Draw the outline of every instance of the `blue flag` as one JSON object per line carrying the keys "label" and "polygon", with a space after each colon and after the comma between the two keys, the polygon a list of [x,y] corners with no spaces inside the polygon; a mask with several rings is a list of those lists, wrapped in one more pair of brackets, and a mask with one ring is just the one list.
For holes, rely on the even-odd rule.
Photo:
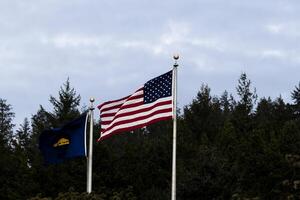
{"label": "blue flag", "polygon": [[61,127],[43,131],[39,138],[39,147],[43,155],[46,164],[60,163],[66,159],[81,156],[86,156],[86,139],[85,141],[86,136],[85,132],[86,128],[87,114],[83,114],[78,118]]}

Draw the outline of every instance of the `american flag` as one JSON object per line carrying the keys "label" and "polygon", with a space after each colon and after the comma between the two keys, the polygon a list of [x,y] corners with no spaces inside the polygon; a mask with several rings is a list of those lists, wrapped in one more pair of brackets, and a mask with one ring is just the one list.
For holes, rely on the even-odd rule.
{"label": "american flag", "polygon": [[140,88],[130,95],[120,99],[106,102],[98,106],[99,111],[100,109],[101,132],[100,138],[98,140],[102,140],[112,135],[144,127],[155,122],[163,120],[171,119],[173,115],[173,110],[172,81],[172,77],[173,71],[172,70],[168,72],[148,81]]}

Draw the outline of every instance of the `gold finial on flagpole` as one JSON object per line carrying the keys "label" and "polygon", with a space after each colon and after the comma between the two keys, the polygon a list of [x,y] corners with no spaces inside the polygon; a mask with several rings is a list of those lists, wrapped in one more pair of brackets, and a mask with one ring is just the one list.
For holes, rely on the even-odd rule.
{"label": "gold finial on flagpole", "polygon": [[94,105],[93,104],[95,100],[92,96],[90,99],[90,110],[94,110]]}
{"label": "gold finial on flagpole", "polygon": [[179,54],[178,53],[174,53],[173,58],[175,60],[174,67],[177,67],[178,66],[177,61],[179,58]]}
{"label": "gold finial on flagpole", "polygon": [[177,53],[176,52],[173,56],[174,59],[177,60],[179,59],[179,54]]}

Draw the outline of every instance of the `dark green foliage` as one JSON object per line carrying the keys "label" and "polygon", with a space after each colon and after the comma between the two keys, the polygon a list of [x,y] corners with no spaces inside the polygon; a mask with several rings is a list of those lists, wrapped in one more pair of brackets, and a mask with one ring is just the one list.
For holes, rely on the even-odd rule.
{"label": "dark green foliage", "polygon": [[[250,199],[270,199],[274,200],[295,199],[300,199],[300,145],[299,84],[292,92],[293,104],[285,103],[281,97],[274,99],[262,97],[257,103],[257,95],[245,73],[239,77],[237,89],[238,100],[234,99],[233,95],[225,91],[220,97],[212,95],[210,88],[206,85],[202,85],[195,99],[188,105],[184,107],[183,113],[177,116],[178,127],[177,138],[177,200],[185,200],[212,199],[216,200],[231,199],[239,200]],[[53,107],[51,111],[47,111],[41,105],[31,119],[31,124],[26,118],[14,134],[12,120],[14,115],[9,104],[4,100],[0,98],[0,129],[1,133],[0,154],[0,199],[60,200],[64,199],[75,200],[79,199],[88,200],[163,200],[170,199],[171,195],[172,132],[172,121],[163,121],[133,132],[116,135],[99,143],[96,142],[100,128],[99,124],[95,123],[93,170],[93,193],[89,195],[85,193],[86,185],[86,158],[73,159],[59,165],[44,166],[38,147],[38,138],[41,132],[48,128],[60,126],[68,121],[77,117],[81,114],[79,106],[80,98],[67,80],[58,93],[58,97],[50,96],[50,102]]]}
{"label": "dark green foliage", "polygon": [[294,100],[294,105],[291,106],[293,110],[293,114],[297,117],[300,117],[300,81],[297,88],[297,85],[293,91],[292,91],[291,95],[293,102]]}
{"label": "dark green foliage", "polygon": [[300,81],[297,88],[297,85],[293,91],[292,91],[291,95],[292,99],[294,102],[294,104],[299,105],[300,105]]}
{"label": "dark green foliage", "polygon": [[59,193],[57,197],[52,198],[42,197],[41,193],[36,196],[29,199],[30,200],[104,200],[106,196],[104,195],[100,195],[93,193],[89,194],[85,193],[74,192],[70,191],[72,192]]}
{"label": "dark green foliage", "polygon": [[27,118],[25,118],[23,124],[21,124],[19,129],[16,132],[15,141],[16,145],[15,143],[16,148],[19,148],[23,150],[27,150],[29,148],[31,132],[31,128],[29,122]]}
{"label": "dark green foliage", "polygon": [[81,99],[80,95],[76,95],[76,93],[75,89],[70,87],[70,83],[68,79],[59,92],[59,96],[57,100],[54,96],[50,96],[50,102],[53,106],[53,113],[50,113],[51,120],[53,120],[53,124],[57,126],[60,126],[77,117],[80,113],[78,107],[80,103],[80,99]]}
{"label": "dark green foliage", "polygon": [[13,119],[15,114],[12,112],[12,108],[11,105],[6,103],[6,100],[0,98],[0,140],[1,144],[7,146],[5,147],[9,147],[12,141],[13,135],[13,129],[14,125],[12,122]]}
{"label": "dark green foliage", "polygon": [[14,162],[14,156],[12,150],[13,129],[14,125],[12,122],[14,116],[11,105],[7,104],[5,100],[0,98],[0,199],[12,199],[18,197],[19,195],[18,193],[16,194],[12,192],[15,184],[17,184],[17,182],[12,181],[9,179],[15,175],[15,171],[13,167]]}
{"label": "dark green foliage", "polygon": [[198,93],[196,98],[190,105],[185,107],[184,112],[184,117],[186,125],[187,130],[187,134],[197,139],[196,141],[208,140],[206,142],[211,142],[214,140],[219,128],[222,123],[222,116],[221,105],[218,99],[211,96],[210,92],[210,88],[206,85],[202,85]]}
{"label": "dark green foliage", "polygon": [[244,73],[242,73],[238,82],[239,83],[236,89],[237,89],[237,94],[239,95],[240,99],[239,103],[238,101],[238,106],[240,106],[248,115],[252,110],[257,98],[256,90],[255,87],[253,91],[251,91],[251,81],[248,79],[246,74]]}
{"label": "dark green foliage", "polygon": [[232,116],[232,121],[235,127],[240,134],[246,134],[250,132],[253,127],[253,120],[252,122],[253,115],[252,111],[257,99],[256,89],[254,87],[253,92],[251,86],[251,82],[247,77],[246,73],[242,73],[239,80],[238,81],[238,85],[236,89],[239,97],[239,101],[235,103],[236,105],[233,110],[232,112],[233,118]]}

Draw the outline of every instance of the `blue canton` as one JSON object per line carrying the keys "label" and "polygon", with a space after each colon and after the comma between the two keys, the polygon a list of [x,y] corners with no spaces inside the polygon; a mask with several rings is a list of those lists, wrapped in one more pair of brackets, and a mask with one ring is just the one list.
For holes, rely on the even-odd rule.
{"label": "blue canton", "polygon": [[167,97],[171,96],[172,94],[172,70],[151,80],[145,83],[144,88],[144,102],[145,104],[154,102],[155,101],[160,98]]}

